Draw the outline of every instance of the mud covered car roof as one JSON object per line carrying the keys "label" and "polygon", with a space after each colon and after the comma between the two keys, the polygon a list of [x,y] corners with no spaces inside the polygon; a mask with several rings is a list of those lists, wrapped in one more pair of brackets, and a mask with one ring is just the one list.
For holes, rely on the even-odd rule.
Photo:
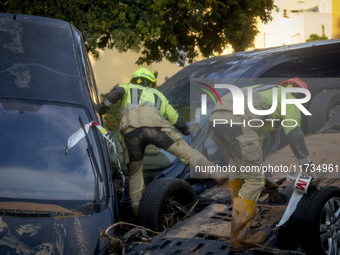
{"label": "mud covered car roof", "polygon": [[[0,54],[2,61],[0,61],[0,77],[1,83],[0,98],[10,98],[36,100],[43,100],[79,104],[83,104],[83,93],[81,85],[81,74],[76,59],[77,53],[75,47],[75,41],[77,37],[81,38],[80,34],[71,24],[59,20],[23,15],[16,15],[16,20],[13,19],[13,14],[0,14]],[[60,93],[60,91],[66,91],[66,93]]]}
{"label": "mud covered car roof", "polygon": [[[273,83],[279,84],[288,77],[291,78],[297,77],[304,80],[309,79],[308,84],[309,89],[312,93],[324,89],[329,89],[335,86],[330,80],[326,88],[324,82],[320,83],[318,79],[340,77],[340,63],[338,60],[340,57],[340,41],[337,39],[331,40],[321,41],[292,45],[242,52],[210,58],[196,62],[186,67],[174,75],[158,88],[167,98],[172,104],[177,103],[189,103],[190,85],[190,78],[200,78],[213,79],[217,82],[220,79],[228,78],[235,79],[235,83],[239,79],[250,81],[259,78],[269,79],[274,77]],[[238,83],[237,86],[242,87],[247,85]],[[334,64],[329,65],[330,61]]]}

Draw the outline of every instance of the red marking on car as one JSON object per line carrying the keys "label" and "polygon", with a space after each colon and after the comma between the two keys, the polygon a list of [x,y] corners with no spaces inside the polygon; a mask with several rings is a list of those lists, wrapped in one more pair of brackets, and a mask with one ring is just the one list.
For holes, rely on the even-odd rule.
{"label": "red marking on car", "polygon": [[306,190],[307,182],[300,179],[299,179],[296,184],[295,188],[301,190],[301,191],[305,191]]}

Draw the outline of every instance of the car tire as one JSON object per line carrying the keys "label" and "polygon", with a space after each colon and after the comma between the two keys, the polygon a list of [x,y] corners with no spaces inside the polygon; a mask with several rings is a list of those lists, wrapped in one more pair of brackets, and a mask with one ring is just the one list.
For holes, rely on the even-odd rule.
{"label": "car tire", "polygon": [[[340,247],[340,188],[333,186],[323,186],[319,192],[314,189],[309,192],[301,199],[295,211],[291,217],[290,227],[293,227],[293,233],[296,244],[310,254],[338,254]],[[337,253],[328,249],[335,249],[337,246]]]}
{"label": "car tire", "polygon": [[[138,212],[138,217],[141,225],[147,228],[149,228],[155,231],[162,231],[166,228],[170,228],[174,222],[170,222],[166,216],[170,214],[171,208],[168,201],[173,200],[177,202],[181,205],[187,208],[191,206],[197,201],[197,197],[193,189],[190,184],[185,181],[180,179],[168,178],[162,178],[154,181],[148,186],[144,193],[143,193]],[[176,212],[177,221],[185,216],[185,214]]]}
{"label": "car tire", "polygon": [[339,108],[336,106],[340,106],[340,90],[325,90],[316,94],[314,98],[313,98],[309,107],[309,110],[312,115],[307,117],[308,132],[314,133],[319,130],[329,121],[333,114],[335,108]]}

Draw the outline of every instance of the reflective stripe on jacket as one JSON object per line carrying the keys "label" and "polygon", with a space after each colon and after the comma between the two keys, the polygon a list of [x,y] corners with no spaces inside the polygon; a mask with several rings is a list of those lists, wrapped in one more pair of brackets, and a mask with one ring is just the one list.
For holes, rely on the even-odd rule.
{"label": "reflective stripe on jacket", "polygon": [[178,114],[169,103],[168,101],[162,93],[155,89],[129,83],[126,83],[119,86],[125,89],[125,93],[122,99],[122,108],[126,108],[130,105],[138,105],[144,102],[150,102],[172,125],[175,124],[178,118]]}
{"label": "reflective stripe on jacket", "polygon": [[[284,126],[284,131],[286,135],[293,129],[297,127],[300,127],[301,119],[301,113],[299,108],[294,104],[287,104],[286,107],[286,115],[281,115],[281,98],[282,88],[281,86],[277,86],[277,93],[278,103],[275,111],[271,114],[270,118],[273,119],[278,119],[285,122],[284,123],[285,127]],[[271,88],[266,90],[260,91],[258,92],[262,97],[264,101],[267,106],[271,106],[273,102],[273,91]],[[286,96],[287,99],[295,99],[295,98],[291,93],[287,93]],[[270,127],[268,124],[263,126],[266,128],[266,131],[272,131],[271,124],[270,122]],[[296,120],[294,121],[288,121],[290,120]],[[281,127],[281,122],[280,125]],[[294,125],[297,124],[296,126]]]}

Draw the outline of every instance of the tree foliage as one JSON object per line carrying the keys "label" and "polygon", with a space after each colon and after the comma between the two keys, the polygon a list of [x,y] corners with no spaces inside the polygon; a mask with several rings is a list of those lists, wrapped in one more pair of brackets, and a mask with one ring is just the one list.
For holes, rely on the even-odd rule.
{"label": "tree foliage", "polygon": [[229,43],[235,51],[242,51],[249,47],[253,46],[253,40],[258,31],[256,26],[258,19],[264,22],[271,20],[271,11],[273,7],[273,0],[227,0],[223,1],[213,0],[107,0],[16,0],[8,0],[0,2],[0,12],[13,12],[15,8],[17,13],[42,16],[60,19],[70,22],[78,28],[82,34],[86,43],[87,50],[98,56],[98,49],[109,48],[115,48],[121,52],[130,50],[142,53],[142,57],[138,58],[137,64],[158,62],[165,58],[171,62],[178,62],[179,51],[187,52],[187,59],[190,64],[200,51],[203,57],[208,57],[215,53],[221,53]]}
{"label": "tree foliage", "polygon": [[325,35],[324,31],[325,29],[323,24],[322,26],[322,36],[320,36],[316,34],[311,34],[309,38],[305,41],[308,42],[310,42],[324,40],[328,40],[329,38]]}

